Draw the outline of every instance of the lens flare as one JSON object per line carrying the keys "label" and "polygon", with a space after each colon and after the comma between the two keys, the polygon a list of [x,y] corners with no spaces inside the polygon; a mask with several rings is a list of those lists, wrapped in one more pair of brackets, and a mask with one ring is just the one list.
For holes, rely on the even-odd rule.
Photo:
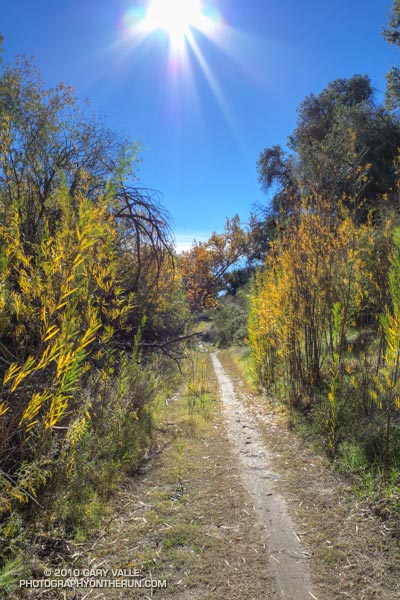
{"label": "lens flare", "polygon": [[143,22],[143,27],[150,33],[158,29],[164,30],[168,35],[172,43],[177,43],[181,44],[188,34],[192,27],[201,29],[203,18],[202,7],[199,0],[171,0],[167,2],[164,0],[153,0],[149,7]]}
{"label": "lens flare", "polygon": [[159,41],[159,48],[163,48],[163,42],[168,41],[168,53],[166,74],[168,84],[166,88],[167,99],[165,106],[171,114],[175,115],[182,104],[184,98],[190,96],[190,106],[196,106],[197,73],[201,72],[216,100],[224,119],[233,131],[235,127],[235,120],[228,100],[225,96],[220,80],[213,72],[212,68],[203,51],[204,48],[210,49],[209,41],[217,48],[229,54],[229,50],[225,47],[224,40],[231,28],[226,25],[216,5],[216,0],[151,0],[146,4],[141,4],[141,8],[132,8],[124,14],[123,22],[126,34],[125,39],[128,46],[135,50],[143,44],[149,52],[154,53]]}
{"label": "lens flare", "polygon": [[201,0],[152,0],[146,8],[132,9],[125,14],[124,21],[132,36],[136,38],[143,39],[160,31],[167,34],[170,45],[174,51],[184,52],[185,48],[189,45],[192,32],[196,30],[207,37],[212,37],[221,21],[219,12],[214,7],[205,6]]}

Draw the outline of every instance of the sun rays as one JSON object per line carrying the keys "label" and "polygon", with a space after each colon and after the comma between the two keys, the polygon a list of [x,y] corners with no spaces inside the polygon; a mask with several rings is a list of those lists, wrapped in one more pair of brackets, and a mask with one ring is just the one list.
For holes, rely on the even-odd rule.
{"label": "sun rays", "polygon": [[200,0],[171,0],[167,2],[164,0],[152,0],[141,24],[143,29],[150,34],[160,29],[166,32],[169,37],[170,44],[175,47],[182,48],[189,35],[190,29],[195,28],[201,30],[204,26],[204,17]]}
{"label": "sun rays", "polygon": [[[131,0],[132,4],[122,16],[120,36],[113,53],[122,68],[129,70],[131,63],[138,73],[144,63],[149,65],[145,78],[152,86],[159,99],[158,106],[163,118],[168,119],[171,126],[188,125],[188,118],[202,121],[205,127],[209,127],[212,104],[206,104],[207,89],[213,99],[221,120],[228,127],[234,140],[239,145],[244,133],[234,108],[234,103],[229,91],[236,73],[254,81],[260,78],[258,66],[260,57],[268,57],[268,52],[254,35],[235,28],[231,22],[232,15],[225,4],[225,15],[218,10],[218,0]],[[255,58],[249,66],[243,59],[243,48]],[[154,118],[160,116],[153,113]]]}
{"label": "sun rays", "polygon": [[179,90],[186,84],[189,91],[193,91],[195,65],[199,68],[207,82],[222,112],[227,116],[227,103],[217,83],[210,64],[208,63],[202,50],[202,42],[207,41],[213,43],[217,48],[224,36],[225,24],[216,6],[201,0],[153,0],[145,6],[139,7],[133,7],[124,15],[125,42],[135,48],[151,40],[155,44],[164,45],[167,39],[168,53],[168,64],[166,74],[170,91],[176,88],[177,79],[180,80]]}

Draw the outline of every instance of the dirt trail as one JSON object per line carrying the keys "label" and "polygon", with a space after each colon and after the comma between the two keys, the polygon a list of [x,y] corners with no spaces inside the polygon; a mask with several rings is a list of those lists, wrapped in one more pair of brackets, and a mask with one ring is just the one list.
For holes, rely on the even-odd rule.
{"label": "dirt trail", "polygon": [[[215,353],[198,353],[205,360],[201,370],[209,391],[207,397],[190,405],[184,392],[177,394],[161,407],[149,458],[137,472],[125,478],[110,500],[101,530],[84,542],[68,541],[65,554],[46,553],[43,544],[36,548],[32,577],[41,579],[46,568],[86,569],[91,568],[122,569],[139,568],[144,577],[168,581],[167,588],[154,590],[154,597],[161,600],[276,600],[399,600],[400,549],[398,529],[374,515],[366,503],[355,496],[341,475],[329,469],[329,462],[287,427],[286,413],[280,412],[264,397],[253,396],[244,383],[233,354],[222,350],[219,356]],[[45,589],[39,590],[23,589],[9,599],[74,600],[151,600],[147,589]]]}
{"label": "dirt trail", "polygon": [[309,600],[314,596],[310,592],[309,564],[310,556],[302,548],[296,535],[295,527],[287,511],[284,499],[277,491],[275,483],[281,476],[271,470],[271,455],[262,440],[255,420],[237,398],[231,381],[219,361],[217,353],[213,353],[211,357],[220,388],[222,400],[224,404],[229,436],[235,453],[239,460],[242,482],[252,497],[255,509],[261,522],[271,567],[275,575],[278,593],[286,600]]}

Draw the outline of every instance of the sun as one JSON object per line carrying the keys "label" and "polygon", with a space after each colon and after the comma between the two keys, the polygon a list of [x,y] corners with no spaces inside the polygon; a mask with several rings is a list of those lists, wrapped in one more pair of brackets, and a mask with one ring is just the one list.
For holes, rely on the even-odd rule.
{"label": "sun", "polygon": [[152,0],[149,6],[145,17],[143,21],[143,26],[148,33],[160,29],[165,31],[169,36],[171,43],[177,45],[182,44],[189,35],[191,28],[201,29],[203,24],[204,16],[200,0]]}
{"label": "sun", "polygon": [[[157,59],[157,65],[165,69],[167,89],[163,110],[174,118],[179,118],[181,109],[198,105],[197,90],[198,73],[201,73],[221,110],[222,116],[232,130],[237,129],[237,120],[231,109],[230,104],[221,87],[220,78],[216,77],[208,60],[206,52],[210,43],[228,57],[236,57],[243,37],[240,31],[228,25],[218,7],[219,0],[132,0],[123,0],[132,4],[122,16],[123,33],[120,46],[126,56],[130,56],[135,51],[134,59],[139,61],[143,55],[136,51],[140,49],[149,54],[149,60],[153,61]],[[148,77],[153,77],[153,71],[149,70]],[[238,61],[239,67],[243,68],[242,62]],[[189,97],[191,102],[185,102]]]}

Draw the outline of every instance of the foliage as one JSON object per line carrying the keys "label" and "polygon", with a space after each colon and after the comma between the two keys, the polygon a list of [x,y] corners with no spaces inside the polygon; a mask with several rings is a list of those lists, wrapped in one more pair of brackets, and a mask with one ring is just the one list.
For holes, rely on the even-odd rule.
{"label": "foliage", "polygon": [[399,0],[393,0],[393,4],[391,13],[389,18],[388,27],[384,29],[383,33],[386,40],[391,44],[400,45],[400,4]]}
{"label": "foliage", "polygon": [[385,474],[389,473],[390,440],[392,424],[395,412],[400,411],[400,232],[398,228],[393,232],[394,245],[391,257],[391,266],[389,272],[389,288],[391,300],[391,306],[386,308],[385,312],[380,317],[386,344],[384,356],[384,363],[374,379],[375,387],[371,389],[371,396],[378,406],[380,410],[384,411],[386,419],[385,445],[384,462]]}
{"label": "foliage", "polygon": [[192,311],[196,312],[207,308],[214,307],[218,304],[217,295],[223,285],[224,276],[228,271],[246,253],[247,236],[241,227],[239,218],[237,215],[231,219],[227,219],[224,234],[213,233],[207,242],[196,242],[188,252],[184,252],[179,258],[179,262],[182,279],[182,283],[187,295],[188,301]]}
{"label": "foliage", "polygon": [[[297,125],[288,142],[288,150],[275,146],[267,148],[260,155],[257,165],[262,190],[271,193],[271,205],[252,218],[251,227],[254,243],[253,256],[264,261],[256,275],[250,293],[248,344],[251,350],[252,368],[260,386],[272,388],[293,407],[302,409],[305,419],[320,435],[330,453],[368,468],[377,463],[387,476],[391,467],[399,463],[398,442],[399,421],[397,312],[399,271],[397,234],[393,235],[398,219],[398,151],[400,144],[398,67],[393,67],[389,74],[386,106],[377,105],[369,76],[361,75],[331,81],[319,95],[309,94],[299,107]],[[395,0],[384,36],[391,44],[399,45],[399,1]]]}
{"label": "foliage", "polygon": [[248,244],[246,254],[246,258],[250,267],[254,268],[254,266],[263,262],[268,251],[269,251],[271,242],[275,239],[278,233],[278,219],[273,208],[268,210],[263,207],[259,207],[257,212],[251,214],[249,221]]}
{"label": "foliage", "polygon": [[349,456],[346,447],[366,465],[378,462],[386,473],[399,461],[397,443],[399,427],[398,376],[399,333],[398,328],[399,249],[398,234],[392,235],[396,218],[390,215],[377,227],[372,220],[361,225],[354,222],[349,209],[341,205],[339,214],[332,215],[329,201],[309,199],[303,200],[301,212],[287,223],[279,238],[272,244],[263,269],[258,272],[251,289],[248,341],[251,349],[253,370],[261,386],[272,388],[293,407],[304,409],[325,440],[330,453]]}
{"label": "foliage", "polygon": [[0,397],[0,510],[2,521],[0,535],[4,542],[0,561],[19,552],[29,520],[67,528],[69,532],[84,537],[99,520],[104,499],[126,469],[134,470],[150,437],[152,400],[171,378],[172,369],[165,354],[177,360],[182,357],[190,319],[179,272],[175,267],[168,217],[155,192],[134,186],[138,146],[118,137],[93,116],[89,108],[80,109],[72,91],[62,84],[47,91],[35,69],[23,58],[14,66],[2,66],[0,74],[0,373],[3,385]]}
{"label": "foliage", "polygon": [[[130,351],[132,347],[131,330],[137,330],[144,317],[151,314],[160,297],[159,283],[173,278],[172,237],[166,212],[160,203],[158,192],[134,186],[137,168],[139,145],[122,138],[109,129],[104,122],[93,114],[89,106],[80,108],[72,90],[61,83],[53,89],[46,89],[36,69],[25,59],[18,59],[15,66],[6,64],[0,71],[0,208],[3,222],[7,223],[17,213],[22,237],[25,244],[38,244],[43,236],[45,223],[50,235],[60,221],[61,213],[57,198],[61,188],[69,195],[72,212],[78,213],[82,195],[94,205],[107,195],[109,199],[109,210],[115,219],[116,233],[114,243],[119,252],[118,268],[121,282],[127,294],[135,294],[138,309],[132,316],[131,328],[119,330],[119,345]],[[173,336],[186,326],[181,323],[163,323],[169,337]],[[155,323],[148,319],[147,327],[142,337],[154,339],[159,320]]]}
{"label": "foliage", "polygon": [[42,218],[46,213],[54,221],[58,219],[57,206],[53,207],[51,197],[54,191],[62,185],[67,188],[71,197],[79,203],[78,197],[84,187],[87,198],[94,200],[103,194],[106,181],[117,174],[122,158],[125,165],[133,165],[138,146],[129,147],[127,142],[121,140],[93,115],[88,107],[83,110],[79,108],[72,89],[62,84],[50,89],[45,88],[37,70],[24,58],[18,58],[15,66],[6,64],[1,71],[0,86],[0,114],[1,118],[0,155],[0,184],[3,216],[17,205],[23,235],[31,242],[38,242],[42,233]]}
{"label": "foliage", "polygon": [[[125,353],[120,355],[118,376],[106,378],[103,371],[96,371],[91,377],[81,398],[82,405],[79,413],[70,426],[71,437],[75,437],[73,445],[67,443],[62,447],[58,461],[57,481],[52,481],[52,494],[55,487],[59,492],[53,518],[58,525],[62,525],[68,532],[84,538],[97,527],[103,512],[102,506],[126,472],[135,472],[149,441],[152,427],[151,406],[162,385],[161,377],[166,374],[165,360],[160,357],[155,357],[153,367],[140,365],[138,344],[135,351],[130,357]],[[82,416],[86,410],[91,410],[91,418],[86,420],[82,428]],[[51,498],[45,495],[44,502],[52,502]],[[68,486],[63,485],[67,478]],[[79,430],[79,439],[75,436]]]}
{"label": "foliage", "polygon": [[226,347],[234,345],[242,345],[247,336],[248,304],[247,297],[248,293],[245,287],[238,290],[235,296],[225,295],[220,301],[219,305],[213,312],[213,327],[208,333],[208,337],[212,343],[222,347]]}
{"label": "foliage", "polygon": [[395,187],[396,179],[394,164],[400,142],[399,122],[383,108],[375,104],[371,83],[367,76],[356,75],[348,79],[338,79],[332,82],[317,96],[310,94],[299,106],[297,127],[289,139],[289,147],[292,153],[285,152],[277,145],[262,152],[258,161],[259,180],[264,191],[273,190],[272,205],[274,213],[282,219],[301,210],[301,198],[305,195],[322,196],[331,203],[332,211],[337,211],[337,204],[351,198],[348,206],[356,222],[365,222],[371,209],[379,210],[381,196]]}
{"label": "foliage", "polygon": [[189,415],[192,418],[195,413],[200,411],[205,417],[208,413],[210,401],[212,399],[209,379],[210,373],[209,356],[197,350],[193,350],[188,357],[187,368],[187,378],[186,393]]}
{"label": "foliage", "polygon": [[[387,82],[386,97],[386,104],[388,109],[397,111],[400,107],[400,70],[398,66],[393,66],[386,75]],[[399,0],[393,0],[393,4],[391,13],[389,17],[388,25],[383,32],[384,37],[389,43],[399,47],[400,45],[400,4]]]}
{"label": "foliage", "polygon": [[298,203],[299,197],[299,188],[296,169],[296,164],[295,157],[284,152],[282,148],[276,145],[263,151],[258,159],[257,166],[259,176],[258,180],[264,192],[268,192],[272,188],[274,188],[274,195],[272,201],[272,207],[275,214],[280,215],[289,215],[294,206]]}
{"label": "foliage", "polygon": [[28,575],[28,569],[21,556],[19,556],[10,560],[1,568],[0,573],[0,595],[2,590],[6,594],[12,593],[15,589],[17,581],[22,579]]}
{"label": "foliage", "polygon": [[299,220],[295,219],[282,233],[280,239],[273,243],[263,271],[256,276],[250,300],[249,341],[253,351],[254,367],[262,384],[274,383],[277,377],[283,377],[292,402],[296,403],[312,389],[320,387],[323,383],[322,367],[334,359],[335,347],[333,310],[336,303],[340,303],[342,318],[338,352],[343,353],[345,342],[345,333],[354,315],[356,287],[355,273],[359,270],[360,253],[355,226],[345,208],[341,219],[332,218],[328,203],[319,198],[318,204],[310,199],[303,201],[302,210]]}
{"label": "foliage", "polygon": [[[57,201],[60,214],[59,228],[51,233],[49,219],[44,219],[42,241],[37,244],[25,244],[17,210],[12,216],[8,227],[2,226],[0,233],[3,269],[1,275],[1,300],[3,307],[1,338],[3,342],[3,381],[2,402],[3,422],[0,452],[3,469],[13,477],[14,485],[4,484],[4,507],[11,507],[13,499],[24,502],[37,494],[38,487],[44,484],[49,475],[48,469],[27,471],[26,461],[45,456],[54,442],[55,427],[65,427],[75,407],[74,395],[85,382],[85,375],[93,364],[94,356],[99,363],[104,357],[104,345],[113,335],[114,329],[122,327],[127,316],[133,308],[133,298],[128,296],[122,300],[117,273],[116,256],[113,246],[115,230],[107,208],[109,200],[105,198],[95,206],[84,197],[80,198],[78,216],[71,208],[70,198],[67,192],[60,190]],[[13,340],[13,358],[4,341],[8,339]],[[19,445],[19,456],[17,460],[12,449]]]}

